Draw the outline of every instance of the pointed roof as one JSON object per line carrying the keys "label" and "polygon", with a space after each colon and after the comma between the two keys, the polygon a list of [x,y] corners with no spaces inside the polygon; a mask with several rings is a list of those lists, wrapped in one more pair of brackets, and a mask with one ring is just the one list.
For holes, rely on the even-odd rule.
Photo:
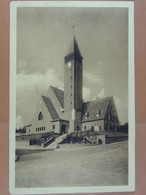
{"label": "pointed roof", "polygon": [[53,86],[50,86],[52,89],[60,104],[63,109],[64,107],[64,91]]}
{"label": "pointed roof", "polygon": [[59,117],[50,99],[50,98],[47,97],[42,95],[42,98],[47,108],[47,109],[49,112],[53,120],[55,119],[59,119]]}
{"label": "pointed roof", "polygon": [[[110,97],[106,97],[101,99],[97,98],[97,99],[90,102],[87,102],[83,103],[82,121],[83,122],[89,121],[92,120],[99,120],[104,119],[105,116],[109,105],[113,97],[111,95]],[[97,117],[96,115],[99,111],[100,113],[101,114]],[[87,118],[83,117],[87,114],[88,114],[88,117]]]}
{"label": "pointed roof", "polygon": [[70,48],[69,49],[68,54],[72,54],[73,53],[78,55],[81,56],[81,54],[80,50],[78,46],[78,44],[76,40],[75,36],[74,36],[72,41],[71,42]]}
{"label": "pointed roof", "polygon": [[74,38],[74,52],[81,56],[81,55],[77,42],[75,36]]}

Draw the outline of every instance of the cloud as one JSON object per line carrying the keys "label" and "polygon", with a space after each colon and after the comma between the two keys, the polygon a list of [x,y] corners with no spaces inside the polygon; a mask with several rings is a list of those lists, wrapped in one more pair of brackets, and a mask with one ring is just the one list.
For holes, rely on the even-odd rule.
{"label": "cloud", "polygon": [[101,78],[98,77],[97,74],[92,74],[91,72],[87,72],[85,70],[83,75],[85,79],[89,82],[101,84],[102,81]]}
{"label": "cloud", "polygon": [[89,101],[91,96],[91,89],[83,87],[83,97],[84,101]]}
{"label": "cloud", "polygon": [[123,103],[121,99],[119,97],[115,96],[114,95],[114,100],[118,114],[120,122],[122,123],[120,124],[123,124],[128,121],[128,103]]}
{"label": "cloud", "polygon": [[20,128],[21,126],[21,129],[24,125],[23,124],[23,120],[22,116],[18,115],[16,119],[16,128]]}
{"label": "cloud", "polygon": [[57,73],[53,69],[49,69],[45,74],[41,73],[37,72],[39,73],[29,74],[30,75],[21,73],[17,75],[17,91],[20,92],[25,93],[24,89],[25,90],[29,91],[33,91],[32,92],[36,90],[38,91],[42,91],[44,89],[48,88],[49,85],[52,85],[57,87],[61,87],[63,86],[63,82],[62,81],[58,79]]}
{"label": "cloud", "polygon": [[[38,101],[38,98],[40,98],[40,95],[46,95],[47,93],[48,87],[51,85],[61,88],[63,87],[63,83],[58,77],[57,72],[54,72],[56,71],[52,69],[48,69],[45,74],[37,72],[38,73],[30,74],[23,74],[21,73],[17,74],[16,87],[17,85],[17,98],[16,102],[17,110],[17,115],[19,115],[23,116],[23,120],[24,124],[25,125],[30,123]],[[19,116],[18,120],[20,118]]]}
{"label": "cloud", "polygon": [[114,95],[114,100],[117,108],[119,109],[123,107],[122,101],[119,99],[121,98],[119,98],[115,96]]}
{"label": "cloud", "polygon": [[106,96],[105,89],[103,89],[98,93],[97,97],[102,98]]}
{"label": "cloud", "polygon": [[23,74],[27,73],[25,71],[26,64],[26,61],[20,60],[18,60],[17,71],[22,73]]}
{"label": "cloud", "polygon": [[19,60],[18,63],[18,68],[22,69],[21,68],[23,69],[26,65],[26,62],[22,60]]}

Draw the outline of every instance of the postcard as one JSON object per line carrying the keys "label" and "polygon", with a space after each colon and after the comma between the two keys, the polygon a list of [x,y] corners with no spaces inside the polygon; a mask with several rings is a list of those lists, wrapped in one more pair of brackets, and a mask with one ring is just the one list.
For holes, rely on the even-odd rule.
{"label": "postcard", "polygon": [[69,1],[19,1],[17,2],[11,2],[10,9],[10,138],[9,149],[10,165],[9,169],[10,191],[13,194],[51,194],[74,193],[119,192],[123,192],[134,191],[135,187],[135,95],[134,50],[134,2],[123,2],[99,1],[95,2]]}

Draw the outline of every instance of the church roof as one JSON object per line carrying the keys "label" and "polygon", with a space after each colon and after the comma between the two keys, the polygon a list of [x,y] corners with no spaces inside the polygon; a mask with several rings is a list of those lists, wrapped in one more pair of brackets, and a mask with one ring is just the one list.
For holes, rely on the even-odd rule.
{"label": "church roof", "polygon": [[69,50],[69,54],[74,53],[79,55],[80,57],[81,55],[81,53],[79,49],[78,44],[75,37],[74,35],[73,40],[71,43]]}
{"label": "church roof", "polygon": [[74,39],[74,52],[80,55],[81,57],[81,55],[77,42],[75,36]]}
{"label": "church roof", "polygon": [[64,91],[52,86],[51,87],[57,98],[62,108],[64,108]]}
{"label": "church roof", "polygon": [[54,119],[59,119],[59,117],[50,99],[50,98],[47,97],[42,95],[42,98],[50,114],[53,120]]}
{"label": "church roof", "polygon": [[[82,121],[83,122],[95,120],[99,120],[104,119],[105,116],[109,105],[112,99],[112,96],[108,97],[102,98],[101,99],[97,98],[97,99],[90,102],[87,102],[83,103]],[[98,117],[97,118],[97,113],[100,113]],[[85,115],[88,115],[88,117],[85,117]]]}
{"label": "church roof", "polygon": [[[108,109],[108,107],[113,97],[111,96],[109,97],[101,98],[97,98],[97,99],[92,101],[86,102],[83,103],[82,116],[82,122],[87,122],[95,120],[100,120],[105,118],[106,113]],[[53,104],[49,97],[43,96],[42,97],[51,116],[53,120],[55,120],[60,119],[58,114],[57,113]],[[64,108],[64,91],[53,86],[50,86],[52,89],[62,108]],[[97,113],[99,113],[99,115],[97,118]],[[85,115],[88,115],[88,117],[85,117]]]}

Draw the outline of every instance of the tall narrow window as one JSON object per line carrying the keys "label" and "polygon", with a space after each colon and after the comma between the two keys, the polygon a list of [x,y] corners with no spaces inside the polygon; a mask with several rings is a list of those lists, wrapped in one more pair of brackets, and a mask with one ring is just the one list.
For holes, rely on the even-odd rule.
{"label": "tall narrow window", "polygon": [[81,130],[80,129],[79,125],[77,125],[77,131]]}
{"label": "tall narrow window", "polygon": [[109,113],[107,116],[108,121],[109,120],[111,120],[111,117]]}
{"label": "tall narrow window", "polygon": [[100,124],[99,129],[99,131],[102,131],[102,126]]}
{"label": "tall narrow window", "polygon": [[100,114],[100,110],[97,110],[96,113],[96,117],[99,117],[101,113]]}
{"label": "tall narrow window", "polygon": [[84,116],[84,117],[86,120],[89,116],[89,112],[86,112]]}
{"label": "tall narrow window", "polygon": [[38,120],[43,120],[43,115],[41,111],[38,116]]}

